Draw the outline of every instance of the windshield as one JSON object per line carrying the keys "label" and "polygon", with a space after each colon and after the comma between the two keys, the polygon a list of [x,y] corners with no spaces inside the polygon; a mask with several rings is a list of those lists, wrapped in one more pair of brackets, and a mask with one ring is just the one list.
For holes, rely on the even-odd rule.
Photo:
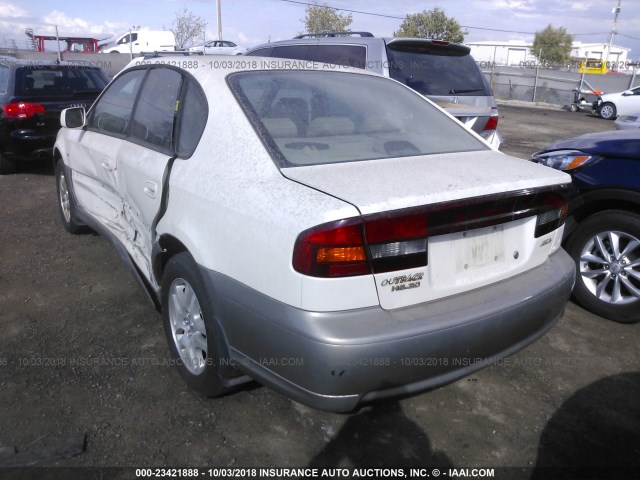
{"label": "windshield", "polygon": [[392,43],[387,46],[387,51],[390,77],[395,79],[424,95],[437,96],[488,96],[493,95],[482,73],[470,53],[462,54],[458,51],[446,47],[406,43],[399,43],[397,46]]}
{"label": "windshield", "polygon": [[488,147],[438,108],[403,86],[384,78],[353,73],[318,71],[254,71],[233,74],[228,77],[231,87],[277,164],[282,167],[344,162],[468,151],[484,150]]}

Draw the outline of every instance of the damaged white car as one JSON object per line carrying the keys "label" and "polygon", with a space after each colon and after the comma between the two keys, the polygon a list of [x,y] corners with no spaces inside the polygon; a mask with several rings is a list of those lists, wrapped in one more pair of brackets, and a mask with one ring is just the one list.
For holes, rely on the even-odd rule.
{"label": "damaged white car", "polygon": [[272,69],[268,60],[254,57],[239,64],[167,57],[135,62],[118,74],[87,113],[82,108],[63,111],[55,151],[58,200],[64,228],[73,233],[89,227],[110,240],[162,314],[170,349],[187,384],[206,396],[217,396],[252,378],[316,409],[346,412],[375,399],[417,393],[452,381],[519,350],[545,333],[562,314],[574,283],[575,267],[561,247],[569,175],[497,152],[430,101],[396,81],[359,70],[324,68]]}

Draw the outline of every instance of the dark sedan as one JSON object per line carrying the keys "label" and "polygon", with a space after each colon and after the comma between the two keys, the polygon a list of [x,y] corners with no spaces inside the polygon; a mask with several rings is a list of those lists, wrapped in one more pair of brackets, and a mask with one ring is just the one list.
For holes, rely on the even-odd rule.
{"label": "dark sedan", "polygon": [[63,109],[71,107],[80,107],[89,108],[108,82],[106,74],[99,68],[87,62],[77,63],[36,60],[20,60],[8,57],[0,57],[0,174],[13,173],[20,162],[47,159],[52,160],[53,147],[57,133],[60,127],[60,114]]}
{"label": "dark sedan", "polygon": [[626,130],[593,133],[553,143],[531,157],[532,161],[565,171],[573,176],[573,197],[569,205],[569,216],[564,236],[564,247],[575,261],[578,275],[573,297],[580,305],[597,314],[618,322],[633,323],[640,321],[640,213],[640,130]]}

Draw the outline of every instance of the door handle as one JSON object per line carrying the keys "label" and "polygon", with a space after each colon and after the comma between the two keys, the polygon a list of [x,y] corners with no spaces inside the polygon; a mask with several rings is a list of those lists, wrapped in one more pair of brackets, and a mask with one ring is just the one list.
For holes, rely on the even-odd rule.
{"label": "door handle", "polygon": [[158,186],[157,184],[151,181],[147,181],[144,188],[143,189],[144,193],[151,198],[155,198]]}
{"label": "door handle", "polygon": [[106,158],[103,158],[101,161],[101,165],[105,170],[112,171],[113,169],[110,159]]}

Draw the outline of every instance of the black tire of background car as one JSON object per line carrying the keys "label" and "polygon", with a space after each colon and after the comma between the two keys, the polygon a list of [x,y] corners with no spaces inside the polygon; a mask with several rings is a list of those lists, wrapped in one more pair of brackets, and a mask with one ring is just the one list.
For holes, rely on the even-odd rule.
{"label": "black tire of background car", "polygon": [[[221,372],[224,359],[228,359],[227,348],[222,335],[214,319],[214,311],[210,295],[207,294],[206,288],[196,264],[190,254],[185,252],[174,255],[167,263],[162,279],[162,318],[169,347],[171,354],[175,360],[179,373],[188,386],[205,397],[215,397],[223,395],[230,391],[222,377]],[[207,346],[207,359],[203,372],[197,375],[192,373],[184,366],[173,338],[168,307],[170,288],[175,279],[184,279],[193,290],[199,303],[206,328]]]}
{"label": "black tire of background car", "polygon": [[604,119],[610,120],[614,120],[617,116],[617,112],[616,108],[614,104],[610,102],[606,102],[601,105],[599,111],[599,115]]}
{"label": "black tire of background car", "polygon": [[[88,233],[92,230],[85,225],[76,221],[76,215],[75,211],[76,207],[73,197],[69,192],[69,184],[65,174],[63,161],[59,161],[56,165],[55,171],[56,187],[58,209],[62,223],[66,231],[73,234],[79,234]],[[61,182],[66,183],[69,200],[70,218],[67,222],[62,206],[62,201]]]}
{"label": "black tire of background car", "polygon": [[620,323],[636,323],[640,321],[640,300],[624,305],[614,305],[598,299],[585,285],[580,272],[580,255],[583,248],[595,235],[608,231],[620,231],[640,239],[640,215],[620,210],[609,210],[594,214],[581,222],[567,243],[566,249],[576,263],[577,273],[576,284],[573,291],[573,295],[576,302],[586,309],[601,316]]}
{"label": "black tire of background car", "polygon": [[15,173],[16,169],[16,167],[15,162],[11,160],[0,154],[0,174],[10,174]]}

